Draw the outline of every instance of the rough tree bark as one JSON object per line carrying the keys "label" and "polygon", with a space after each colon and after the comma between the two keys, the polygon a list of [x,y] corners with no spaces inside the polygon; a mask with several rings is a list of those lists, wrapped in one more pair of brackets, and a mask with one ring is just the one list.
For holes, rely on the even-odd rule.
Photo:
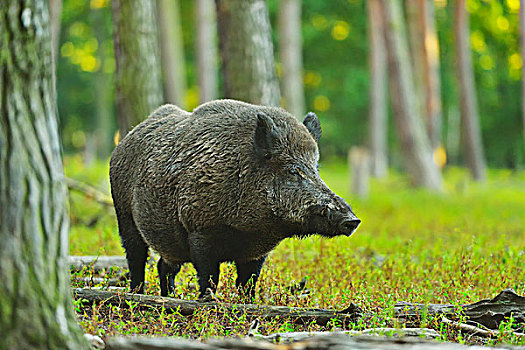
{"label": "rough tree bark", "polygon": [[225,97],[238,99],[247,102],[261,105],[280,106],[280,94],[278,81],[275,70],[273,47],[271,36],[271,30],[266,0],[216,0],[220,50],[222,59],[222,68]]}
{"label": "rough tree bark", "polygon": [[156,19],[155,4],[154,0],[112,0],[113,33],[116,64],[116,107],[117,121],[121,140],[129,130],[141,121],[163,102],[160,78],[158,56],[159,58],[158,37],[158,32]]}
{"label": "rough tree bark", "polygon": [[394,111],[396,126],[403,150],[405,164],[412,178],[413,184],[435,190],[440,190],[442,181],[441,174],[438,167],[433,160],[431,147],[423,125],[423,121],[414,102],[414,89],[403,17],[400,0],[382,0],[382,7],[386,28],[385,32],[390,72],[391,93]]}
{"label": "rough tree bark", "polygon": [[171,103],[175,104],[182,108],[185,108],[185,95],[187,86],[186,81],[186,73],[180,14],[180,5],[178,0],[157,0],[160,38],[160,46],[162,69],[162,78],[164,90],[165,101]]}
{"label": "rough tree bark", "polygon": [[77,324],[73,311],[67,262],[68,244],[68,232],[67,193],[60,154],[60,148],[57,127],[57,112],[54,83],[48,8],[44,0],[24,1],[8,1],[0,7],[0,134],[0,327],[2,335],[1,345],[8,349],[87,349],[87,345]]}
{"label": "rough tree bark", "polygon": [[305,107],[303,81],[303,66],[302,53],[301,30],[301,1],[297,0],[281,0],[279,11],[279,28],[280,40],[279,47],[281,64],[282,80],[282,91],[286,109],[297,118],[302,120],[305,113]]}
{"label": "rough tree bark", "polygon": [[457,63],[457,74],[459,85],[459,90],[461,118],[461,134],[465,157],[472,176],[476,180],[481,181],[486,178],[486,167],[482,141],[478,110],[472,61],[470,46],[470,41],[469,16],[467,12],[465,0],[457,0],[456,5],[455,23],[456,41]]}
{"label": "rough tree bark", "polygon": [[196,0],[196,21],[197,25],[196,48],[197,64],[199,87],[199,100],[201,104],[205,102],[213,100],[217,98],[218,94],[217,48],[216,39],[217,34],[215,5],[213,0]]}
{"label": "rough tree bark", "polygon": [[370,103],[369,118],[369,133],[370,163],[372,176],[379,178],[386,176],[388,171],[387,148],[387,101],[386,97],[387,75],[387,66],[386,51],[384,35],[384,22],[382,16],[381,4],[380,0],[367,0],[368,26],[368,32],[370,44],[369,63],[371,78],[370,76],[369,99]]}

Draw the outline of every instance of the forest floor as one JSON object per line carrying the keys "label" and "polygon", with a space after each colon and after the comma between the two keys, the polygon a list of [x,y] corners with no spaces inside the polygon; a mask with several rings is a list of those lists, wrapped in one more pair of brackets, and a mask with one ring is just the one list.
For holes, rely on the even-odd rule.
{"label": "forest floor", "polygon": [[[440,194],[410,188],[406,177],[393,172],[385,180],[372,180],[368,199],[353,198],[348,189],[349,179],[345,163],[334,161],[321,164],[321,176],[334,191],[347,200],[363,223],[353,236],[330,239],[310,238],[304,240],[286,239],[272,252],[261,273],[254,304],[343,310],[352,302],[360,306],[366,313],[376,315],[351,324],[342,324],[336,320],[322,326],[314,322],[300,325],[280,318],[261,321],[257,331],[264,335],[282,332],[380,328],[387,327],[400,328],[404,326],[390,317],[397,301],[414,303],[463,305],[496,296],[502,290],[510,288],[520,295],[525,295],[524,263],[525,239],[525,171],[490,170],[488,180],[481,184],[473,182],[465,169],[445,168],[445,192]],[[202,309],[189,316],[168,312],[160,307],[147,310],[137,308],[131,303],[126,307],[104,304],[92,305],[78,298],[75,306],[80,322],[86,333],[104,336],[134,335],[177,336],[201,339],[216,336],[246,336],[253,326],[251,316],[240,313],[226,313],[219,310]],[[71,218],[70,255],[123,255],[113,209],[95,202],[76,192],[70,192]],[[470,336],[436,318],[423,316],[419,326],[435,329],[443,341],[493,345],[503,343],[525,345],[525,338],[513,337],[509,330],[523,332],[524,325],[508,319],[501,323],[496,337],[484,338]],[[109,194],[107,163],[96,163],[86,167],[79,156],[65,159],[66,176],[90,184]],[[222,302],[237,304],[249,301],[235,290],[235,266],[223,263],[217,294]],[[196,271],[187,263],[176,277],[176,291],[174,297],[187,300],[197,300]],[[151,264],[146,271],[146,294],[159,295],[159,290],[156,268]],[[88,268],[71,274],[73,287],[87,287],[86,277],[93,277],[93,271]],[[102,278],[121,277],[122,271],[103,271]],[[289,286],[306,279],[306,289],[298,292]],[[457,318],[460,322],[463,316],[459,312]]]}

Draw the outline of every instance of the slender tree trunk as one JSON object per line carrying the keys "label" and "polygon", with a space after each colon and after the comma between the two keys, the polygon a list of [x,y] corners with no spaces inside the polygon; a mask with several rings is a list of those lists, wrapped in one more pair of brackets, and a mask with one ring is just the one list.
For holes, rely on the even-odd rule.
{"label": "slender tree trunk", "polygon": [[387,175],[388,168],[387,155],[387,102],[386,96],[387,74],[387,65],[386,50],[384,36],[384,21],[382,17],[381,3],[380,0],[367,0],[369,40],[370,42],[369,65],[371,74],[369,92],[370,109],[369,114],[369,136],[370,160],[371,174],[375,177],[383,177]]}
{"label": "slender tree trunk", "polygon": [[423,15],[423,5],[425,0],[406,0],[406,18],[408,39],[410,56],[410,60],[412,67],[415,104],[418,109],[418,114],[425,120],[426,113],[425,109],[424,70],[424,30],[422,17]]}
{"label": "slender tree trunk", "polygon": [[116,65],[116,105],[117,121],[121,139],[126,135],[129,130],[143,120],[163,101],[159,69],[159,62],[158,33],[154,0],[112,0],[112,9],[114,32],[113,31]]}
{"label": "slender tree trunk", "polygon": [[426,122],[427,130],[432,148],[435,149],[441,144],[442,120],[442,110],[441,87],[440,73],[439,50],[439,44],[437,34],[434,12],[434,0],[423,0],[423,19],[422,17],[424,32],[423,54],[424,56],[424,83],[426,114]]}
{"label": "slender tree trunk", "polygon": [[455,27],[456,35],[457,67],[457,72],[459,84],[460,105],[462,128],[461,126],[462,141],[468,166],[474,179],[480,181],[485,179],[486,175],[486,168],[481,135],[473,69],[470,45],[469,17],[467,12],[465,0],[457,0],[456,5]]}
{"label": "slender tree trunk", "polygon": [[216,99],[218,94],[217,47],[216,39],[217,35],[216,18],[216,14],[215,5],[213,0],[196,0],[196,21],[197,25],[196,48],[197,64],[199,87],[199,101],[202,103]]}
{"label": "slender tree trunk", "polygon": [[67,262],[68,246],[68,231],[67,192],[60,154],[60,147],[57,128],[57,108],[55,98],[48,9],[44,0],[28,1],[10,1],[0,6],[0,82],[0,321],[2,349],[88,349],[74,315]]}
{"label": "slender tree trunk", "polygon": [[413,80],[401,6],[400,0],[382,0],[383,13],[386,25],[386,40],[390,72],[391,92],[396,124],[402,147],[406,166],[412,178],[413,184],[436,190],[441,190],[441,174],[433,159],[429,141],[423,126],[423,121],[414,102],[414,91]]}
{"label": "slender tree trunk", "polygon": [[414,84],[418,107],[425,121],[427,131],[431,146],[433,150],[439,146],[441,141],[441,126],[442,122],[441,111],[441,102],[439,68],[439,49],[435,25],[433,0],[407,0],[407,20],[409,31],[411,60],[414,74]]}
{"label": "slender tree trunk", "polygon": [[271,30],[266,0],[216,0],[220,49],[222,58],[224,91],[226,97],[233,98],[256,104],[275,106],[280,105],[280,94],[278,81],[275,70],[273,46],[271,38]]}
{"label": "slender tree trunk", "polygon": [[279,24],[280,42],[279,46],[282,72],[282,89],[286,109],[297,118],[302,119],[305,113],[305,107],[303,81],[303,68],[302,51],[301,28],[301,0],[281,0],[279,12]]}
{"label": "slender tree trunk", "polygon": [[[99,159],[105,159],[111,154],[112,146],[113,105],[112,96],[114,84],[113,75],[105,72],[100,68],[95,74],[95,83],[96,89],[95,93],[96,123],[96,128],[94,134],[96,149],[96,154]],[[106,37],[104,12],[109,9],[100,9],[92,10],[92,14],[95,36],[100,44]],[[105,58],[100,49],[98,52],[98,58],[103,66]]]}
{"label": "slender tree trunk", "polygon": [[185,95],[187,87],[186,80],[186,73],[184,51],[180,15],[180,5],[178,0],[157,0],[158,8],[158,15],[160,27],[160,46],[162,69],[163,72],[162,77],[166,102],[175,104],[182,108],[185,108]]}
{"label": "slender tree trunk", "polygon": [[[520,34],[521,54],[521,58],[524,63],[525,61],[525,5],[524,1],[521,1],[520,5]],[[523,136],[523,148],[525,152],[525,67],[521,67],[521,114],[523,121],[522,120],[523,133],[522,138]]]}
{"label": "slender tree trunk", "polygon": [[58,56],[57,55],[59,46],[60,36],[61,19],[62,7],[62,0],[49,0],[49,5],[50,27],[51,37],[52,53],[54,62],[56,62]]}

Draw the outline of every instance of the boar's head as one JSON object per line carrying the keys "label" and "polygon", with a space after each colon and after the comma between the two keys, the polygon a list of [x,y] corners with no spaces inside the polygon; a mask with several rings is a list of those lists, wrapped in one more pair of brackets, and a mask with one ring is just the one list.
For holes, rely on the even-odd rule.
{"label": "boar's head", "polygon": [[302,124],[291,118],[285,122],[280,119],[270,117],[264,113],[258,113],[254,139],[254,150],[264,176],[260,176],[261,181],[260,185],[266,188],[267,196],[275,222],[275,227],[280,227],[285,236],[305,237],[314,234],[329,237],[340,235],[345,235],[349,236],[354,232],[361,222],[353,212],[350,206],[341,198],[331,191],[319,176],[318,167],[319,152],[318,147],[318,142],[321,136],[321,129],[318,117],[313,113],[308,113]]}

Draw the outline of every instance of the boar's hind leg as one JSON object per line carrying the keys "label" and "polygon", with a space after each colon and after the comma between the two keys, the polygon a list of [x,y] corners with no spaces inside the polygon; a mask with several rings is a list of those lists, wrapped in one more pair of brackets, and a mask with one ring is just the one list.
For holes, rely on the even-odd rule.
{"label": "boar's hind leg", "polygon": [[176,274],[180,271],[181,267],[180,265],[172,266],[168,265],[161,257],[159,260],[157,265],[160,282],[161,296],[166,296],[170,293],[174,294],[175,290],[175,286],[174,281]]}
{"label": "boar's hind leg", "polygon": [[266,256],[263,257],[256,260],[245,262],[236,262],[237,274],[238,276],[236,282],[237,287],[241,287],[246,293],[252,297],[256,296],[255,295],[255,287],[261,271],[263,265],[266,259]]}
{"label": "boar's hind leg", "polygon": [[131,276],[131,284],[130,288],[132,292],[143,294],[144,292],[145,266],[148,254],[148,247],[142,240],[123,241],[123,245],[126,251],[126,255]]}
{"label": "boar's hind leg", "polygon": [[136,293],[143,294],[144,290],[145,270],[145,266],[148,254],[148,247],[140,235],[132,219],[131,215],[127,216],[121,214],[121,212],[117,211],[117,215],[119,228],[119,232],[122,242],[122,244],[126,252],[126,256],[131,277],[131,291]]}

